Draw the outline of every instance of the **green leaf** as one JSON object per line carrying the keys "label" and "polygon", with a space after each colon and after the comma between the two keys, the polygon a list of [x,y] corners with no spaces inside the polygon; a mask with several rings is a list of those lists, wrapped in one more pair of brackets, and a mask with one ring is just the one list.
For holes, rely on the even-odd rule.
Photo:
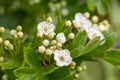
{"label": "green leaf", "polygon": [[106,52],[106,57],[105,55],[104,59],[114,65],[120,65],[120,55],[119,57],[120,53],[120,49],[112,49]]}
{"label": "green leaf", "polygon": [[83,48],[82,46],[80,49],[78,48],[73,49],[70,53],[72,58],[76,58],[80,56],[81,56],[81,51]]}
{"label": "green leaf", "polygon": [[62,67],[60,68],[51,74],[50,78],[52,78],[50,80],[68,80],[67,77],[68,79],[68,75],[69,77],[71,73],[70,74],[70,69],[67,67]]}
{"label": "green leaf", "polygon": [[80,48],[84,46],[86,42],[87,38],[87,36],[86,31],[82,31],[78,33],[72,43],[69,47],[70,50],[73,50],[75,48]]}
{"label": "green leaf", "polygon": [[39,61],[39,57],[38,56],[30,46],[32,45],[30,43],[28,46],[24,47],[24,57],[25,61],[29,64],[27,65],[30,65],[31,67],[40,68],[41,65]]}
{"label": "green leaf", "polygon": [[51,65],[40,68],[42,69],[38,72],[43,76],[47,75],[53,72],[60,67],[57,67],[51,64]]}
{"label": "green leaf", "polygon": [[97,1],[98,0],[87,0],[87,5],[89,9],[89,10],[94,11],[96,7],[96,5],[95,5]]}
{"label": "green leaf", "polygon": [[95,49],[91,51],[87,54],[85,55],[93,57],[102,58],[105,56],[105,52],[103,50],[97,49]]}
{"label": "green leaf", "polygon": [[93,50],[100,45],[101,42],[99,37],[97,37],[87,43],[87,45],[83,48],[82,55],[86,54],[91,51]]}
{"label": "green leaf", "polygon": [[38,75],[34,76],[35,77],[31,80],[49,80],[49,77],[47,76],[43,76],[41,77],[39,73]]}
{"label": "green leaf", "polygon": [[72,32],[72,27],[69,27],[65,29],[64,32],[65,36],[68,36],[69,33]]}
{"label": "green leaf", "polygon": [[38,73],[34,78],[33,80],[48,80],[48,79],[47,75],[52,73],[60,67],[57,67],[51,64],[52,65],[41,67],[41,68],[38,72]]}
{"label": "green leaf", "polygon": [[63,31],[64,27],[64,25],[65,21],[61,22],[59,22],[55,29],[55,32],[58,33]]}
{"label": "green leaf", "polygon": [[116,39],[116,34],[114,33],[112,33],[108,31],[106,32],[104,32],[105,39],[105,43],[99,47],[97,48],[104,51],[105,51],[112,47]]}
{"label": "green leaf", "polygon": [[18,80],[32,80],[32,79],[36,74],[37,72],[34,70],[30,68],[26,68],[28,67],[24,68],[21,68],[14,70],[14,74],[17,78],[18,76]]}
{"label": "green leaf", "polygon": [[97,0],[96,6],[98,11],[101,15],[106,15],[104,14],[108,13],[109,9],[108,4],[105,0]]}
{"label": "green leaf", "polygon": [[10,59],[6,62],[0,62],[0,66],[5,69],[13,69],[21,66],[23,62],[21,59],[17,58],[12,58],[14,59]]}

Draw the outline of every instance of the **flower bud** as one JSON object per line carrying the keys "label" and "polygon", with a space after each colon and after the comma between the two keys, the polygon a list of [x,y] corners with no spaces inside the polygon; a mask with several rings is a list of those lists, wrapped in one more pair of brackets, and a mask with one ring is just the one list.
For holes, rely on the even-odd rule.
{"label": "flower bud", "polygon": [[56,45],[57,43],[57,41],[56,40],[52,40],[51,43],[51,45]]}
{"label": "flower bud", "polygon": [[18,32],[17,34],[19,38],[22,38],[24,34],[22,33],[24,32]]}
{"label": "flower bud", "polygon": [[61,1],[61,6],[65,7],[67,4],[68,3],[64,0]]}
{"label": "flower bud", "polygon": [[43,44],[44,46],[48,46],[49,44],[49,40],[45,39],[44,41],[43,39]]}
{"label": "flower bud", "polygon": [[92,19],[93,22],[96,23],[100,20],[99,19],[98,16],[93,16]]}
{"label": "flower bud", "polygon": [[1,36],[0,39],[0,45],[3,41],[2,37]]}
{"label": "flower bud", "polygon": [[18,35],[16,34],[13,35],[15,39],[18,39]]}
{"label": "flower bud", "polygon": [[4,45],[8,47],[10,45],[10,41],[9,40],[5,40],[4,43]]}
{"label": "flower bud", "polygon": [[75,28],[80,28],[81,24],[79,22],[75,22],[74,25]]}
{"label": "flower bud", "polygon": [[52,46],[49,48],[53,51],[57,50],[56,49],[56,46]]}
{"label": "flower bud", "polygon": [[47,56],[48,54],[49,56],[52,55],[52,50],[48,49],[45,51]]}
{"label": "flower bud", "polygon": [[4,61],[4,57],[0,57],[0,62],[3,62]]}
{"label": "flower bud", "polygon": [[69,10],[67,8],[63,8],[61,9],[61,13],[63,16],[67,16],[69,14]]}
{"label": "flower bud", "polygon": [[75,69],[76,63],[75,62],[71,62],[70,67],[71,69]]}
{"label": "flower bud", "polygon": [[58,43],[56,44],[57,48],[61,48],[62,46],[62,44],[60,43]]}
{"label": "flower bud", "polygon": [[74,39],[75,35],[74,33],[70,33],[68,36],[69,39]]}
{"label": "flower bud", "polygon": [[17,31],[22,31],[22,26],[18,25],[16,28]]}
{"label": "flower bud", "polygon": [[12,36],[16,34],[17,32],[17,31],[13,29],[13,30],[10,31],[10,33]]}
{"label": "flower bud", "polygon": [[79,78],[79,74],[77,73],[75,73],[74,76],[75,78]]}
{"label": "flower bud", "polygon": [[90,13],[89,12],[85,12],[84,15],[87,19],[90,18]]}
{"label": "flower bud", "polygon": [[51,23],[52,22],[52,18],[50,17],[49,17],[46,19],[48,20],[46,21]]}
{"label": "flower bud", "polygon": [[103,20],[103,22],[102,22],[105,26],[109,27],[110,25],[108,21],[109,20]]}
{"label": "flower bud", "polygon": [[58,8],[58,11],[61,7],[60,3],[56,3],[55,6],[57,10]]}
{"label": "flower bud", "polygon": [[76,71],[79,72],[83,71],[83,69],[80,65],[79,67],[77,67]]}
{"label": "flower bud", "polygon": [[54,32],[50,32],[48,35],[48,36],[50,39],[54,38],[55,34]]}
{"label": "flower bud", "polygon": [[75,62],[71,62],[70,66],[76,66],[76,63]]}
{"label": "flower bud", "polygon": [[71,26],[72,24],[70,20],[67,20],[65,23],[66,26]]}
{"label": "flower bud", "polygon": [[38,37],[42,38],[43,36],[43,32],[39,32],[37,33],[37,37]]}
{"label": "flower bud", "polygon": [[2,80],[8,80],[8,76],[5,74],[2,76]]}
{"label": "flower bud", "polygon": [[44,51],[46,50],[44,46],[39,46],[38,48],[38,52],[42,53],[46,52]]}
{"label": "flower bud", "polygon": [[8,47],[11,49],[9,50],[14,50],[14,47],[11,43]]}
{"label": "flower bud", "polygon": [[0,31],[1,33],[5,32],[5,28],[4,27],[0,27]]}
{"label": "flower bud", "polygon": [[83,70],[86,70],[87,68],[87,66],[86,65],[82,65]]}

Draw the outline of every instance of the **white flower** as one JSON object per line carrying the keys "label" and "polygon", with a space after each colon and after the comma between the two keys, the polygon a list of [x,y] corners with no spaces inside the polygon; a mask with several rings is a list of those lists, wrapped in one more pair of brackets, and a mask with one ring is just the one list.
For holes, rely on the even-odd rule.
{"label": "white flower", "polygon": [[102,35],[102,31],[101,33],[98,27],[99,26],[94,26],[90,28],[88,32],[88,38],[91,40],[96,37],[100,37],[100,40],[103,40],[105,38],[103,34]]}
{"label": "white flower", "polygon": [[56,65],[62,67],[62,66],[66,66],[70,65],[70,64],[72,61],[72,56],[71,58],[69,50],[65,49],[63,50],[55,50],[54,54],[53,52],[54,56],[54,60],[56,61]]}
{"label": "white flower", "polygon": [[77,28],[78,28],[79,32],[80,30],[84,30],[88,31],[88,30],[92,25],[91,21],[87,19],[84,15],[80,13],[76,13],[75,15],[75,19],[73,21],[74,26]]}
{"label": "white flower", "polygon": [[60,43],[65,43],[66,42],[66,38],[64,34],[65,33],[60,32],[62,33],[58,33],[56,37],[57,41]]}
{"label": "white flower", "polygon": [[53,32],[55,28],[54,24],[52,24],[48,22],[43,21],[45,22],[40,22],[37,27],[38,28],[38,32],[43,32],[43,34],[47,35],[51,32]]}

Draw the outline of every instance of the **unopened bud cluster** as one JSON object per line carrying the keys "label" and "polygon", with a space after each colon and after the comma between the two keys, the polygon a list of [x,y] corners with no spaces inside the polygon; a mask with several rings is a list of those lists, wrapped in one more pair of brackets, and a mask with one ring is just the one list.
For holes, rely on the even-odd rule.
{"label": "unopened bud cluster", "polygon": [[9,40],[5,40],[4,43],[4,45],[7,49],[14,50],[14,48],[13,44],[11,44]]}
{"label": "unopened bud cluster", "polygon": [[22,31],[22,26],[18,25],[16,28],[16,30],[14,29],[11,30],[10,33],[15,39],[23,38],[24,34]]}
{"label": "unopened bud cluster", "polygon": [[77,67],[74,74],[74,78],[79,78],[79,73],[87,69],[86,65],[81,65],[83,66],[77,66]]}

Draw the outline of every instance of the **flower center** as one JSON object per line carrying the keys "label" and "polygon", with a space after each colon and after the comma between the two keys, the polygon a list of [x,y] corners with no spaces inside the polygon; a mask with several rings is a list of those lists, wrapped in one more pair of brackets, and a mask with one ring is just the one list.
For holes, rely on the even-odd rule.
{"label": "flower center", "polygon": [[60,56],[60,61],[64,62],[65,60],[63,56]]}
{"label": "flower center", "polygon": [[48,30],[48,29],[45,25],[44,27],[44,31],[47,32]]}

